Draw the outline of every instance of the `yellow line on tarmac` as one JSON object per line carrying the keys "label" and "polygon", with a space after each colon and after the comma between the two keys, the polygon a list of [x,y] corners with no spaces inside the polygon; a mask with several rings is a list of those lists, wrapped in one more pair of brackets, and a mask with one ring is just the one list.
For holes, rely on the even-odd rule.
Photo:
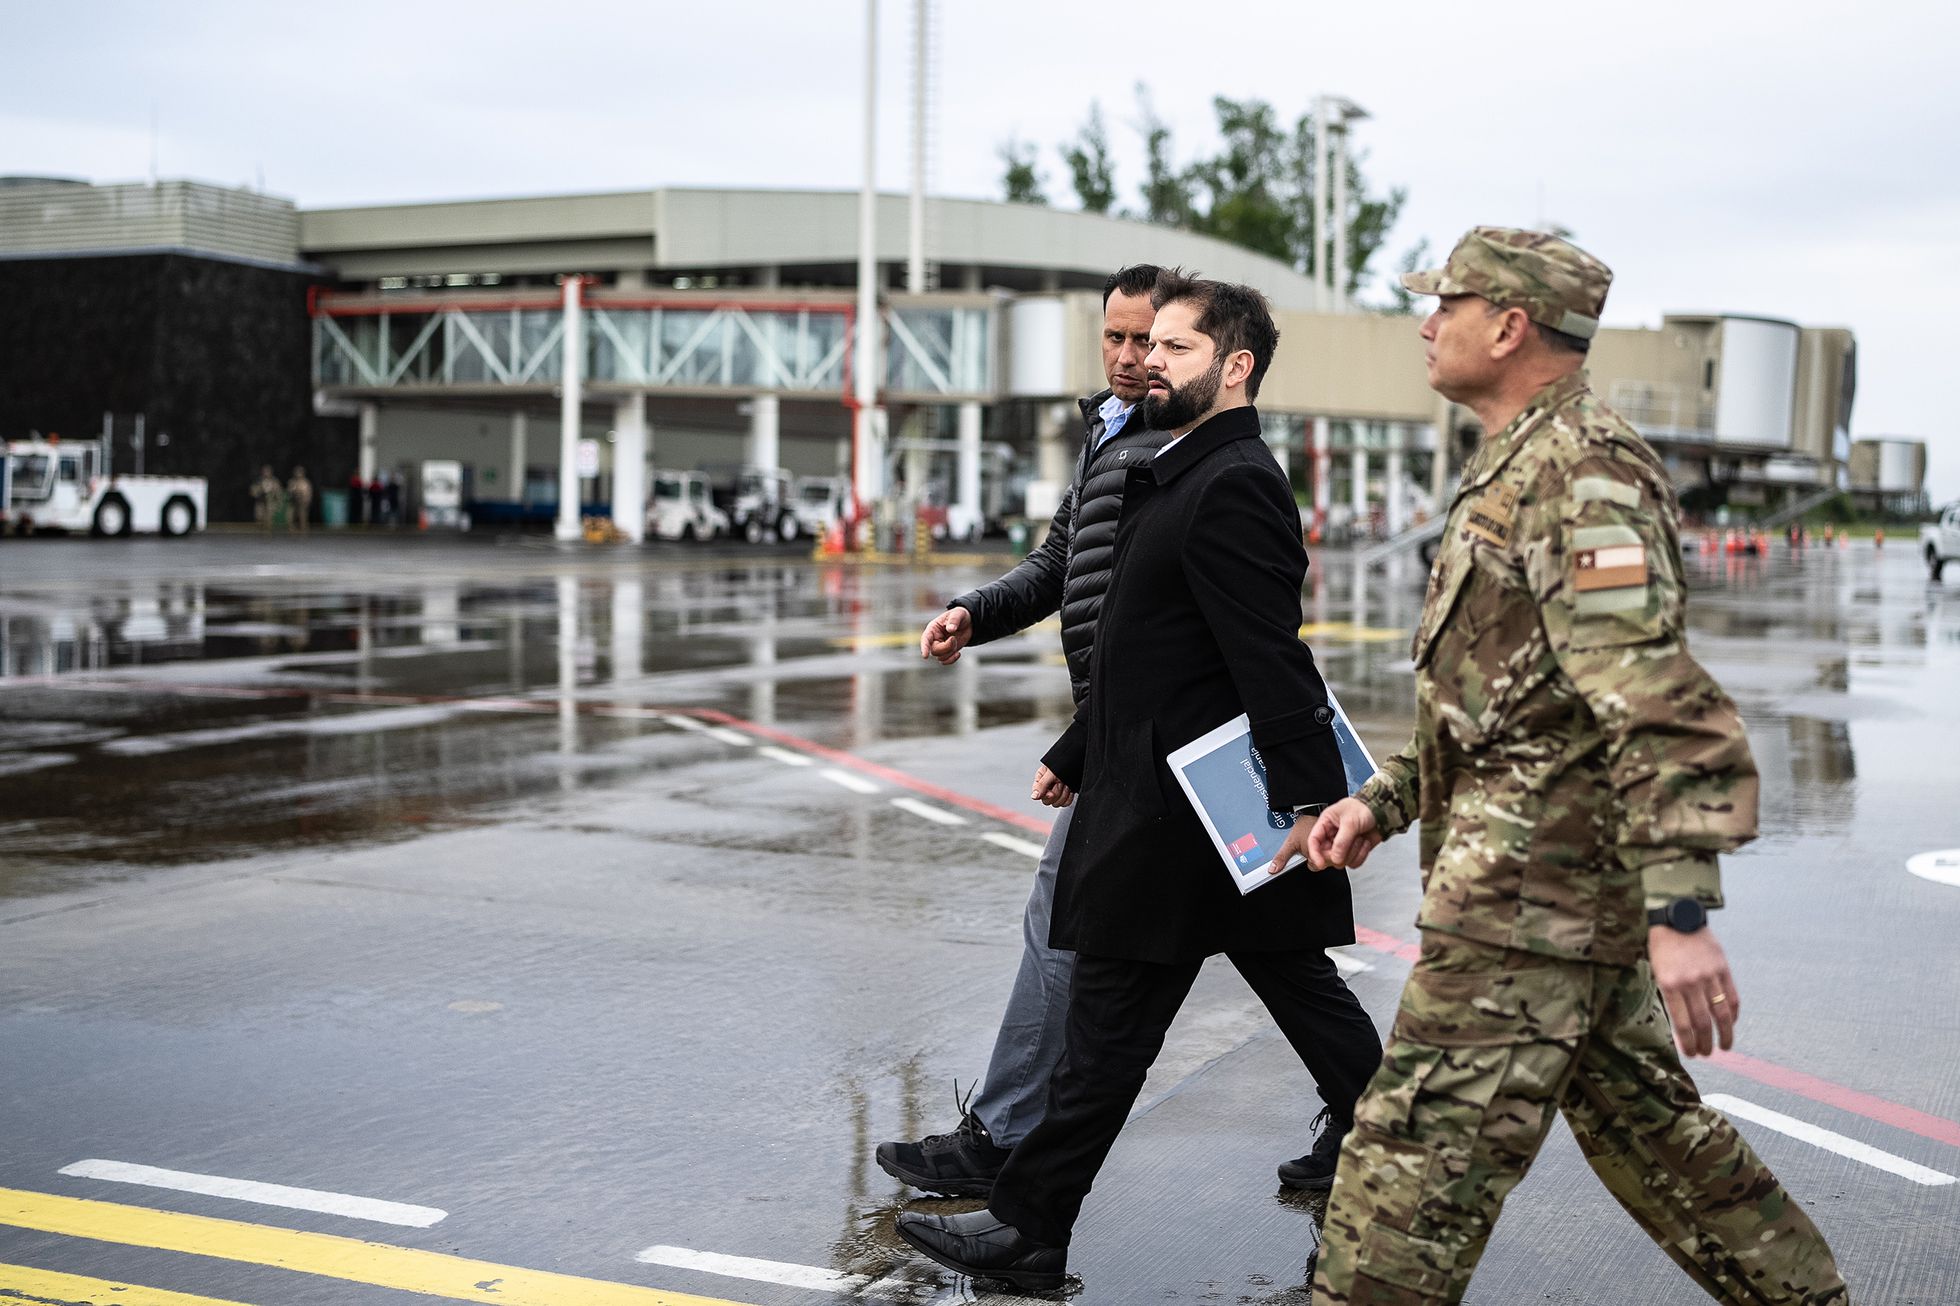
{"label": "yellow line on tarmac", "polygon": [[[0,1187],[0,1224],[74,1237],[248,1263],[462,1301],[515,1306],[739,1306],[743,1304],[632,1285],[522,1268],[350,1238]],[[158,1298],[155,1306],[203,1306],[207,1298]]]}
{"label": "yellow line on tarmac", "polygon": [[8,1264],[0,1264],[0,1301],[18,1300],[51,1306],[149,1306],[241,1306],[234,1302]]}
{"label": "yellow line on tarmac", "polygon": [[1364,642],[1384,642],[1406,638],[1408,632],[1404,629],[1374,627],[1357,625],[1349,622],[1331,621],[1327,622],[1310,622],[1301,627],[1299,633],[1302,638],[1349,640]]}

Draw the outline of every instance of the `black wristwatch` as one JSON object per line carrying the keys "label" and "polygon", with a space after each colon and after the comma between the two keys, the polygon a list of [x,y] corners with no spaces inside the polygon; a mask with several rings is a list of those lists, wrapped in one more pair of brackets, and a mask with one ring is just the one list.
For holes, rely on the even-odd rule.
{"label": "black wristwatch", "polygon": [[1673,899],[1664,907],[1648,909],[1646,922],[1651,926],[1665,926],[1684,934],[1699,931],[1707,925],[1707,910],[1697,899],[1684,897]]}

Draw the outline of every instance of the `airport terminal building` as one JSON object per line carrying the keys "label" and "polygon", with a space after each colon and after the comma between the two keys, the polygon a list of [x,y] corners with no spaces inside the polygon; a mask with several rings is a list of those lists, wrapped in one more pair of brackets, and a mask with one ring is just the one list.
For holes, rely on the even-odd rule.
{"label": "airport terminal building", "polygon": [[[249,516],[245,486],[260,464],[307,463],[322,486],[389,475],[412,489],[422,462],[453,459],[489,515],[550,519],[565,449],[576,447],[584,502],[643,499],[647,468],[783,467],[802,476],[847,473],[852,455],[858,196],[853,192],[665,188],[633,192],[318,209],[266,195],[187,182],[106,186],[20,177],[0,180],[0,345],[15,365],[0,399],[0,436],[114,433],[119,465],[210,476],[214,518]],[[1094,214],[995,202],[931,199],[925,211],[930,290],[905,291],[907,201],[894,194],[879,201],[879,402],[887,418],[881,483],[911,502],[940,502],[995,521],[1050,502],[1080,443],[1074,399],[1100,389],[1100,284],[1112,268],[1145,260],[1257,285],[1275,304],[1283,342],[1260,399],[1270,441],[1330,529],[1392,533],[1433,510],[1475,432],[1473,419],[1428,391],[1413,319],[1378,312],[1318,312],[1313,281],[1284,264],[1208,237]],[[1856,348],[1850,332],[1736,313],[1670,313],[1657,327],[1603,328],[1592,349],[1593,385],[1656,443],[1693,511],[1727,503],[1748,514],[1842,486],[1848,465]],[[578,439],[563,439],[566,339],[577,341]]]}

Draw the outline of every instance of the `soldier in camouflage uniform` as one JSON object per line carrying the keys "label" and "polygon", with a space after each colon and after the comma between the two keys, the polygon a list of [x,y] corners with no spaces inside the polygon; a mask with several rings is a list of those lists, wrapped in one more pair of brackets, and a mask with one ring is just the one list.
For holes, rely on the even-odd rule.
{"label": "soldier in camouflage uniform", "polygon": [[1413,646],[1418,695],[1415,737],[1352,798],[1330,808],[1300,841],[1312,865],[1359,865],[1380,840],[1421,821],[1422,951],[1402,998],[1390,1043],[1342,1152],[1314,1286],[1319,1306],[1449,1304],[1464,1295],[1502,1203],[1533,1160],[1557,1109],[1614,1197],[1698,1284],[1723,1303],[1847,1305],[1847,1292],[1820,1233],[1725,1118],[1701,1102],[1669,1035],[1691,1056],[1730,1045],[1739,996],[1704,912],[1722,904],[1717,856],[1755,837],[1758,778],[1734,704],[1686,650],[1676,497],[1654,450],[1590,392],[1582,365],[1612,274],[1570,243],[1539,233],[1484,227],[1466,234],[1442,269],[1404,277],[1408,289],[1441,297],[1423,329],[1432,386],[1477,412],[1489,434],[1464,469]]}

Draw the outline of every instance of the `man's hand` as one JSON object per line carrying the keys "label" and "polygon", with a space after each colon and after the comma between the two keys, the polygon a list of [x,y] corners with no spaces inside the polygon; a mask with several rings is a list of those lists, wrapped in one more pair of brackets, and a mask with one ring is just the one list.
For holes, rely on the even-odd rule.
{"label": "man's hand", "polygon": [[961,651],[971,639],[973,634],[971,614],[965,608],[956,606],[946,610],[929,622],[922,633],[921,642],[922,657],[936,659],[943,665],[949,665],[959,659]]}
{"label": "man's hand", "polygon": [[1647,937],[1651,967],[1671,1018],[1678,1047],[1686,1057],[1705,1056],[1712,1052],[1718,1035],[1721,1049],[1731,1049],[1739,1008],[1739,996],[1724,953],[1711,927],[1684,934],[1665,926],[1651,926]]}
{"label": "man's hand", "polygon": [[1030,796],[1035,800],[1051,807],[1065,808],[1071,805],[1075,796],[1073,790],[1063,782],[1046,765],[1038,765]]}
{"label": "man's hand", "polygon": [[[1364,864],[1373,849],[1383,842],[1372,809],[1355,798],[1346,798],[1335,803],[1322,812],[1302,841],[1301,851],[1307,856],[1310,867],[1316,871],[1328,868],[1357,868]],[[1291,848],[1296,838],[1300,838],[1304,822],[1297,822],[1286,846]]]}

